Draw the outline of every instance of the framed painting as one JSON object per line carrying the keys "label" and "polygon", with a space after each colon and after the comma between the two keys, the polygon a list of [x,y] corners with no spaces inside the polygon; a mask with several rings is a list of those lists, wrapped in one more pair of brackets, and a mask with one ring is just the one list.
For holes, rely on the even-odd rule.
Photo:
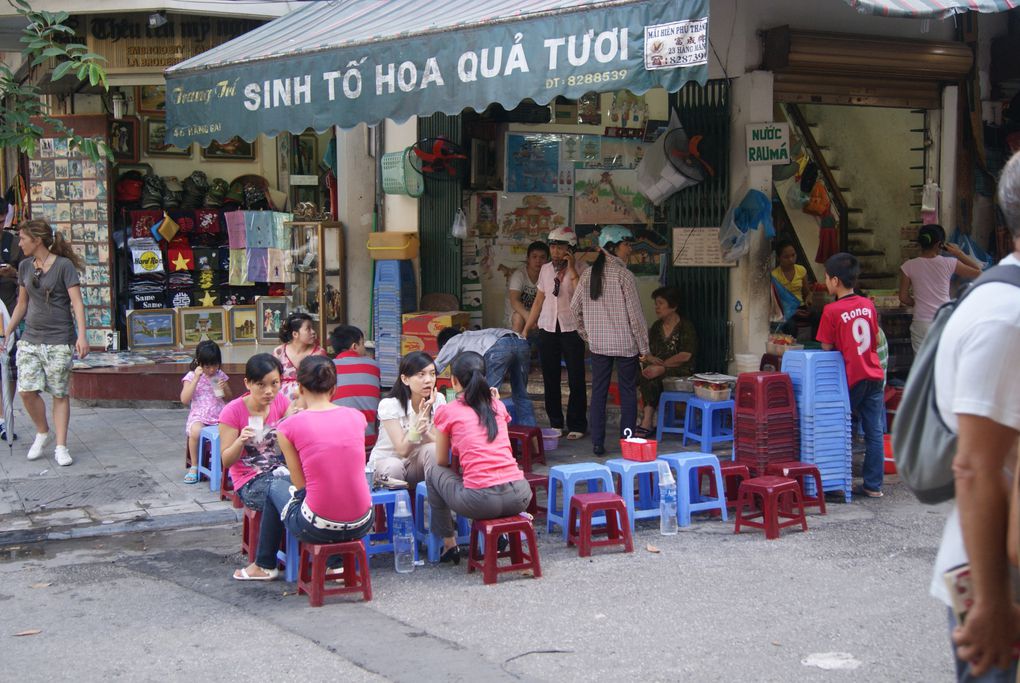
{"label": "framed painting", "polygon": [[227,342],[227,311],[221,307],[186,307],[178,310],[178,337],[180,345],[186,347],[194,347],[200,342],[208,339],[222,345]]}
{"label": "framed painting", "polygon": [[136,87],[136,109],[139,113],[146,114],[165,114],[165,103],[166,85],[144,85]]}
{"label": "framed painting", "polygon": [[258,296],[255,302],[256,309],[257,337],[259,343],[274,344],[279,343],[279,333],[281,325],[285,322],[289,313],[289,304],[286,298],[278,297]]}
{"label": "framed painting", "polygon": [[175,309],[138,309],[127,311],[127,343],[129,349],[173,348],[178,342],[177,334],[176,313]]}
{"label": "framed painting", "polygon": [[137,117],[130,116],[111,120],[109,128],[109,144],[115,161],[133,163],[139,160],[140,121]]}
{"label": "framed painting", "polygon": [[168,156],[191,157],[191,147],[181,148],[165,142],[166,128],[166,121],[162,118],[146,118],[143,127],[144,134],[143,139],[144,150],[147,156]]}
{"label": "framed painting", "polygon": [[229,341],[233,344],[255,344],[258,340],[258,329],[256,311],[256,305],[234,305],[228,307]]}
{"label": "framed painting", "polygon": [[208,147],[202,148],[202,157],[208,160],[255,160],[256,141],[246,142],[238,136],[234,137],[224,142],[212,141]]}

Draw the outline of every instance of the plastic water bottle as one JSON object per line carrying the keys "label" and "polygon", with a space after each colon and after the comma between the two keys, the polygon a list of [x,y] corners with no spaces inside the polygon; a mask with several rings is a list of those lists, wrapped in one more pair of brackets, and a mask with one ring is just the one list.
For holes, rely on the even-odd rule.
{"label": "plastic water bottle", "polygon": [[660,515],[660,535],[676,535],[678,531],[677,488],[672,472],[667,463],[661,461],[658,465],[659,471]]}
{"label": "plastic water bottle", "polygon": [[393,531],[394,556],[395,570],[399,573],[411,573],[414,568],[414,549],[413,520],[405,500],[401,498],[397,502],[394,516],[392,521]]}

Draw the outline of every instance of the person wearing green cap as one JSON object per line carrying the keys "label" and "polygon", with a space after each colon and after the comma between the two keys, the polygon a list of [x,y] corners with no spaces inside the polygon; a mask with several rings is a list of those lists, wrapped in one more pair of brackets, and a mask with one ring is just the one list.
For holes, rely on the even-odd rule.
{"label": "person wearing green cap", "polygon": [[622,439],[625,428],[633,431],[637,417],[637,403],[636,384],[640,359],[649,354],[649,342],[635,279],[626,266],[632,250],[633,233],[619,224],[602,227],[598,239],[600,252],[593,265],[582,274],[571,301],[571,307],[577,322],[579,335],[589,344],[592,361],[592,393],[590,402],[589,419],[594,455],[605,455],[606,403],[614,362],[616,366],[621,409],[620,432]]}

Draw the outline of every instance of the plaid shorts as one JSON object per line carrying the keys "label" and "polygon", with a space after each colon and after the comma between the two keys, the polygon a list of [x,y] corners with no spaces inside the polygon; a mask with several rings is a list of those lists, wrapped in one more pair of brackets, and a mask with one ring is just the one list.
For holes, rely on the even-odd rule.
{"label": "plaid shorts", "polygon": [[37,392],[44,391],[56,397],[67,397],[72,365],[73,346],[63,344],[32,344],[23,340],[18,342],[17,367],[18,372],[17,387],[18,392]]}

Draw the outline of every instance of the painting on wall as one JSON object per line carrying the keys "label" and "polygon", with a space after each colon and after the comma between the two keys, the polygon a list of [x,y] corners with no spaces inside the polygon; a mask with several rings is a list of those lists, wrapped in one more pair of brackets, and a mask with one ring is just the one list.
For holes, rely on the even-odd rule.
{"label": "painting on wall", "polygon": [[648,224],[653,207],[638,189],[637,170],[576,169],[575,174],[574,220],[575,224]]}
{"label": "painting on wall", "polygon": [[480,237],[495,237],[498,229],[497,218],[497,212],[498,192],[479,192],[474,194],[474,233]]}
{"label": "painting on wall", "polygon": [[257,342],[257,336],[258,328],[256,316],[256,307],[252,305],[237,305],[228,307],[229,333],[229,341],[234,344],[253,344]]}
{"label": "painting on wall", "polygon": [[[631,255],[628,261],[628,269],[636,275],[653,276],[659,275],[663,255],[668,253],[670,246],[668,225],[664,223],[655,223],[651,225],[636,224],[623,226],[630,230],[634,236]],[[575,225],[575,230],[578,237],[578,250],[583,253],[594,253],[598,251],[597,241],[598,233],[598,226],[589,224]]]}
{"label": "painting on wall", "polygon": [[559,192],[560,144],[559,136],[537,134],[510,134],[506,135],[506,192],[529,192],[553,194]]}
{"label": "painting on wall", "polygon": [[257,340],[262,343],[278,343],[280,327],[287,318],[289,311],[289,305],[287,299],[282,297],[257,296],[256,301],[256,322],[258,326]]}
{"label": "painting on wall", "polygon": [[220,344],[226,343],[227,337],[226,310],[220,307],[187,307],[179,310],[179,335],[180,343],[186,347],[194,347],[200,342],[208,339]]}
{"label": "painting on wall", "polygon": [[544,239],[550,230],[570,224],[570,197],[561,195],[513,193],[501,195],[499,201],[499,238],[511,240],[529,240]]}
{"label": "painting on wall", "polygon": [[177,343],[176,314],[175,309],[152,309],[148,310],[131,310],[127,312],[127,337],[129,349],[160,348],[174,347]]}

